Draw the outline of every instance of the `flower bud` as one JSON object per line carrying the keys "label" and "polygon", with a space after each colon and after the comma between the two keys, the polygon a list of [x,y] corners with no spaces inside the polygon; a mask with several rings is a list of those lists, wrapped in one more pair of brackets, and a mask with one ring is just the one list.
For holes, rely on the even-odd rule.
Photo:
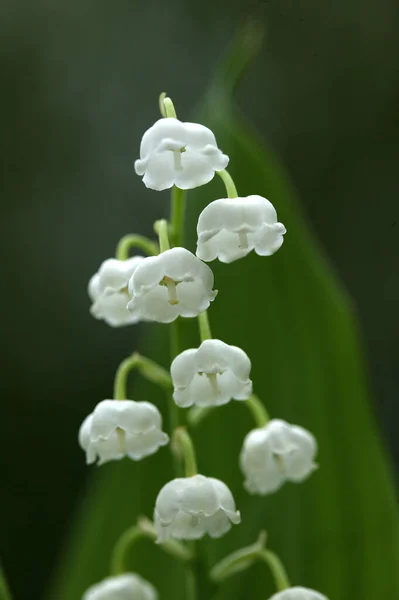
{"label": "flower bud", "polygon": [[249,377],[251,366],[250,360],[244,351],[235,346],[231,346],[217,339],[210,339],[202,342],[199,348],[185,350],[174,359],[171,365],[171,374],[174,387],[173,397],[177,405],[181,407],[188,407],[194,404],[198,406],[218,406],[228,403],[231,399],[244,400],[248,398],[252,390],[252,383]]}
{"label": "flower bud", "polygon": [[138,402],[130,400],[104,400],[97,405],[94,410],[83,422],[79,432],[79,444],[86,453],[86,461],[88,465],[99,459],[99,465],[112,460],[118,460],[126,456],[134,460],[139,460],[156,452],[158,448],[168,443],[169,438],[162,430],[162,418],[158,409],[152,404],[148,402]]}
{"label": "flower bud", "polygon": [[104,320],[110,326],[115,327],[137,323],[139,319],[138,315],[133,315],[127,310],[126,306],[129,299],[128,292],[128,283],[136,268],[144,258],[140,256],[136,256],[126,260],[108,259],[103,262],[100,267],[98,272],[90,279],[88,287],[88,292],[93,304],[90,309],[91,314],[96,318]]}
{"label": "flower bud", "polygon": [[252,195],[247,197],[225,198],[213,201],[203,210],[199,217],[197,227],[198,240],[196,253],[198,257],[207,262],[218,258],[221,262],[230,263],[246,255],[253,250],[260,256],[268,256],[276,252],[281,246],[283,242],[283,236],[286,232],[284,225],[278,222],[276,210],[268,200],[260,196]]}
{"label": "flower bud", "polygon": [[133,573],[127,573],[120,575],[107,578],[89,588],[84,594],[82,600],[158,600],[158,595],[156,589],[147,581],[138,575]]}
{"label": "flower bud", "polygon": [[307,588],[301,587],[290,587],[273,595],[269,600],[328,600],[326,596],[316,591]]}
{"label": "flower bud", "polygon": [[175,118],[162,118],[146,131],[142,139],[140,149],[140,159],[135,161],[135,170],[138,175],[143,176],[143,181],[147,188],[158,190],[164,190],[170,188],[174,185],[182,189],[191,189],[208,183],[214,176],[215,171],[219,171],[225,169],[230,159],[218,149],[215,137],[211,130],[201,124],[182,122]]}
{"label": "flower bud", "polygon": [[301,482],[309,476],[316,467],[314,460],[317,450],[316,440],[310,432],[299,426],[291,425],[282,420],[275,419],[268,422],[264,427],[252,430],[245,438],[240,456],[240,463],[241,469],[246,479],[244,484],[249,493],[265,495],[274,492],[280,488],[285,481]]}
{"label": "flower bud", "polygon": [[154,515],[154,521],[158,536],[158,541],[162,542],[170,538],[184,539],[188,540],[201,538],[206,534],[213,538],[219,538],[230,529],[232,524],[238,524],[241,520],[240,513],[236,509],[233,497],[228,487],[220,480],[199,475],[195,475],[191,477],[175,479],[166,484],[160,491],[156,500]]}
{"label": "flower bud", "polygon": [[217,292],[212,289],[214,281],[212,270],[185,248],[176,247],[161,253],[157,256],[145,258],[133,273],[129,283],[129,292],[132,298],[128,305],[128,309],[135,318],[164,323],[173,322],[178,316],[189,317],[195,317],[209,307],[210,302],[214,300]]}

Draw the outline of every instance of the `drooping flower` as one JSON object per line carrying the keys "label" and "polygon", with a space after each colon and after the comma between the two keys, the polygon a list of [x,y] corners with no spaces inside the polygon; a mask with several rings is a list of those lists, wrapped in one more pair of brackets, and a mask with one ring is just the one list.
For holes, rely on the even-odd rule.
{"label": "drooping flower", "polygon": [[90,309],[91,314],[97,319],[101,319],[111,326],[115,327],[137,323],[139,319],[137,315],[133,315],[127,310],[126,306],[129,299],[128,292],[128,282],[137,267],[145,258],[137,255],[126,260],[108,259],[103,262],[100,267],[98,272],[90,279],[88,287],[88,293],[93,303]]}
{"label": "drooping flower", "polygon": [[185,350],[174,359],[171,365],[171,375],[174,387],[173,397],[177,405],[181,407],[188,407],[194,404],[200,406],[218,406],[228,403],[231,399],[244,400],[250,396],[252,389],[252,382],[249,377],[251,366],[250,360],[245,352],[236,346],[231,346],[217,339],[210,339],[202,342],[199,348]]}
{"label": "drooping flower", "polygon": [[221,152],[217,145],[215,137],[211,130],[201,124],[182,122],[175,118],[161,118],[149,129],[145,133],[142,139],[140,149],[140,159],[135,161],[135,169],[137,174],[143,177],[143,181],[146,187],[156,190],[164,190],[170,188],[174,185],[182,189],[191,189],[208,183],[214,176],[215,171],[219,171],[225,169],[229,161],[228,157]]}
{"label": "drooping flower", "polygon": [[264,427],[255,429],[249,432],[245,438],[240,456],[240,463],[241,469],[246,479],[244,484],[249,493],[265,495],[274,492],[282,486],[285,481],[301,482],[309,476],[316,467],[314,460],[317,450],[316,440],[310,432],[299,426],[291,425],[282,420],[275,419],[268,422]]}
{"label": "drooping flower", "polygon": [[89,588],[84,594],[82,600],[158,600],[158,595],[156,590],[149,582],[138,575],[133,573],[126,573],[116,576],[107,578]]}
{"label": "drooping flower", "polygon": [[269,600],[328,600],[326,596],[314,590],[302,587],[290,587],[273,595]]}
{"label": "drooping flower", "polygon": [[198,257],[207,262],[218,258],[221,262],[230,263],[245,256],[253,249],[259,256],[268,256],[274,253],[281,247],[286,230],[283,224],[278,222],[276,210],[268,200],[260,196],[252,195],[247,197],[227,198],[219,199],[212,202],[203,210],[199,217],[197,227],[198,240],[196,253]]}
{"label": "drooping flower", "polygon": [[173,322],[178,316],[189,317],[194,317],[208,308],[218,292],[212,289],[214,281],[212,270],[185,248],[176,247],[161,253],[157,256],[145,258],[136,269],[129,282],[129,292],[132,298],[128,305],[128,309],[138,320],[142,319],[164,323]]}
{"label": "drooping flower", "polygon": [[83,421],[79,431],[79,444],[86,453],[86,464],[94,463],[98,457],[100,465],[111,460],[118,460],[126,456],[134,460],[139,460],[154,453],[169,440],[167,434],[162,431],[162,418],[160,412],[153,404],[144,401],[138,402],[131,400],[102,400],[95,408],[93,412]]}
{"label": "drooping flower", "polygon": [[228,487],[220,480],[199,475],[195,475],[191,477],[175,479],[166,484],[160,491],[156,500],[154,515],[154,521],[158,536],[158,541],[162,542],[170,538],[185,539],[198,539],[207,534],[214,539],[220,537],[230,529],[232,524],[238,524],[241,520],[240,513],[236,509],[233,497]]}

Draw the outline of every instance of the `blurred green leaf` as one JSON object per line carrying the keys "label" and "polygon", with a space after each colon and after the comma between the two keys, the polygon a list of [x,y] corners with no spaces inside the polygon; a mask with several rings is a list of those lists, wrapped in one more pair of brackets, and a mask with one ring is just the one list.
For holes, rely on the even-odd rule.
{"label": "blurred green leaf", "polygon": [[12,600],[12,596],[5,577],[4,571],[0,565],[0,600]]}
{"label": "blurred green leaf", "polygon": [[[214,336],[244,348],[252,359],[255,391],[262,398],[271,414],[312,430],[318,438],[320,469],[306,482],[298,486],[289,484],[276,494],[266,498],[250,497],[244,492],[237,460],[244,435],[253,425],[242,403],[236,402],[213,412],[194,434],[201,473],[222,479],[231,487],[244,520],[221,540],[205,540],[200,544],[202,559],[210,566],[227,553],[254,542],[260,529],[267,529],[269,546],[281,556],[293,583],[317,588],[333,600],[399,598],[399,534],[397,508],[389,471],[370,406],[353,310],[301,215],[297,199],[286,174],[271,151],[231,105],[232,87],[259,40],[247,32],[232,50],[231,60],[222,65],[210,91],[200,119],[216,132],[219,146],[231,156],[230,169],[241,195],[256,193],[271,199],[288,231],[283,247],[273,258],[249,257],[229,265],[212,264],[219,293],[209,312]],[[127,461],[102,467],[93,479],[72,534],[71,543],[49,599],[77,600],[87,586],[107,575],[111,547],[119,535],[141,512],[150,516],[158,489],[173,476],[167,448],[137,465]],[[161,598],[184,598],[182,566],[146,541],[132,552],[131,565],[159,587]],[[216,594],[217,599],[247,599],[249,590],[253,599],[263,599],[273,592],[272,579],[261,564],[225,583]],[[225,194],[218,180],[189,194],[186,227],[187,245],[194,251],[196,220],[201,209],[212,200]],[[166,326],[147,327],[141,351],[165,366],[169,364]],[[165,398],[153,387],[141,381],[135,387],[135,399],[150,399],[166,409]],[[199,344],[195,322],[185,321],[180,325],[185,347]],[[210,590],[199,599],[209,599]]]}

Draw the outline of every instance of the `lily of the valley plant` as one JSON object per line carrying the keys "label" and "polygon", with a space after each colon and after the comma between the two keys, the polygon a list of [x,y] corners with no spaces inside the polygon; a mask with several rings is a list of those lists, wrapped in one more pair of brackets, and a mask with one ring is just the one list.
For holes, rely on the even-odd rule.
{"label": "lily of the valley plant", "polygon": [[[224,302],[223,291],[214,290],[214,276],[208,262],[215,260],[228,263],[244,258],[253,250],[259,257],[269,257],[281,248],[286,230],[278,220],[276,210],[269,200],[258,195],[239,196],[232,178],[226,169],[230,159],[218,147],[214,134],[203,125],[178,121],[172,100],[163,94],[160,98],[161,118],[144,133],[135,169],[148,189],[172,191],[171,220],[158,220],[154,226],[159,240],[150,240],[138,234],[127,234],[118,243],[116,256],[104,260],[88,285],[92,315],[113,327],[125,326],[145,321],[173,324],[179,318],[198,318],[199,346],[183,350],[174,356],[168,371],[151,360],[136,353],[122,361],[115,376],[114,399],[100,400],[83,422],[79,432],[79,443],[85,452],[88,465],[126,458],[136,461],[146,459],[169,443],[176,466],[183,460],[185,474],[167,482],[160,480],[159,491],[153,502],[153,521],[143,518],[122,534],[112,554],[111,572],[102,582],[96,582],[83,594],[83,600],[156,600],[164,595],[138,574],[125,571],[125,556],[131,544],[144,537],[150,538],[177,559],[185,562],[187,570],[186,600],[209,600],[198,598],[195,574],[195,545],[186,542],[207,536],[219,538],[248,516],[239,512],[227,481],[216,480],[211,473],[198,473],[195,449],[189,432],[213,409],[223,411],[226,404],[233,400],[248,408],[257,426],[246,435],[238,461],[243,474],[243,484],[248,493],[262,495],[274,493],[286,482],[302,482],[314,471],[317,446],[314,436],[304,428],[278,419],[270,419],[261,399],[254,394],[251,376],[251,361],[245,350],[212,337],[207,311],[211,302]],[[255,561],[263,561],[271,569],[277,589],[271,600],[328,600],[321,593],[307,588],[291,586],[281,560],[265,546],[266,534],[260,531],[258,540],[251,546],[239,549],[212,567],[209,573],[210,581],[220,584],[239,570],[250,567]],[[199,215],[197,229],[198,238],[196,256],[181,246],[186,191],[207,184],[217,173],[226,187],[226,197],[215,199]],[[127,398],[127,377],[132,368],[168,392],[171,430],[164,433],[160,410],[149,402]],[[184,420],[188,427],[179,426],[181,411],[188,411]],[[145,255],[130,256],[133,248]]]}

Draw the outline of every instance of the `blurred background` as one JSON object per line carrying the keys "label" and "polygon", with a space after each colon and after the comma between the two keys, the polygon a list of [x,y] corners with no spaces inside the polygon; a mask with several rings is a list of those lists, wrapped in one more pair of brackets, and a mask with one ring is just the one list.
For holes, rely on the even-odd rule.
{"label": "blurred background", "polygon": [[168,211],[168,195],[146,191],[133,169],[143,131],[158,117],[157,99],[161,90],[171,94],[181,119],[190,119],[199,103],[219,57],[248,16],[266,27],[265,44],[240,83],[236,100],[239,107],[281,159],[291,177],[311,228],[346,288],[355,307],[362,332],[375,413],[391,457],[399,469],[398,416],[398,265],[399,253],[398,176],[399,24],[398,3],[394,0],[337,0],[333,3],[316,0],[189,1],[77,0],[5,0],[0,7],[0,70],[2,82],[0,125],[2,145],[0,243],[4,260],[0,304],[2,317],[1,490],[0,530],[2,559],[16,600],[41,598],[89,473],[76,440],[79,425],[94,403],[111,393],[113,376],[119,361],[137,345],[140,328],[113,330],[89,317],[86,284],[103,259],[113,254],[117,240],[128,231],[150,234],[153,221]]}

